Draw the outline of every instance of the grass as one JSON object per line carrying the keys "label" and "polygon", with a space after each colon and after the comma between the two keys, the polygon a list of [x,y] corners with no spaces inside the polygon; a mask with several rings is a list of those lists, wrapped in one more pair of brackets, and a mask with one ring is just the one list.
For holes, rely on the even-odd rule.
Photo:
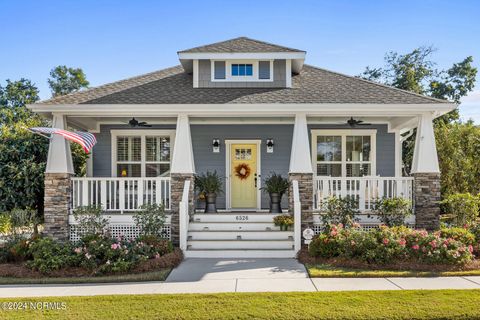
{"label": "grass", "polygon": [[66,306],[65,310],[4,310],[0,309],[0,319],[7,319],[163,319],[319,319],[480,319],[480,290],[438,290],[436,291],[379,291],[345,292],[285,293],[239,293],[217,294],[147,295],[130,295],[71,297],[12,299],[0,299],[0,305],[8,301],[35,302],[64,302]]}
{"label": "grass", "polygon": [[422,277],[455,276],[480,276],[480,269],[475,270],[443,271],[427,271],[383,270],[373,270],[356,268],[340,267],[334,266],[327,264],[305,264],[306,267],[310,276],[314,278],[329,278],[338,277],[342,278],[365,277]]}
{"label": "grass", "polygon": [[104,283],[127,282],[159,281],[164,281],[172,269],[168,268],[157,271],[134,274],[104,276],[78,277],[54,277],[32,278],[2,277],[0,277],[0,285],[13,284],[69,284],[92,283]]}

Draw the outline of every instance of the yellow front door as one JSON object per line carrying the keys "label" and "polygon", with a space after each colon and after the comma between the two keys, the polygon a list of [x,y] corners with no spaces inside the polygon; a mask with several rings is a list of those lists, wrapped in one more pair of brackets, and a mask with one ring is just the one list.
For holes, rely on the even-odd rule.
{"label": "yellow front door", "polygon": [[231,188],[230,192],[231,198],[231,205],[232,209],[252,208],[251,209],[257,208],[257,145],[255,144],[232,144],[230,149],[231,155],[231,167],[230,174]]}

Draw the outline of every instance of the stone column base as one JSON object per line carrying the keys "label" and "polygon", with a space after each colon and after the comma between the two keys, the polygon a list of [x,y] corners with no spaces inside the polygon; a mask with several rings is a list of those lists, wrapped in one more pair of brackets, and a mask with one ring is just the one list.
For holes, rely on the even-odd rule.
{"label": "stone column base", "polygon": [[69,229],[68,216],[70,211],[71,199],[71,174],[67,173],[45,173],[44,217],[44,229],[43,234],[56,240],[65,241],[69,240]]}
{"label": "stone column base", "polygon": [[302,223],[301,228],[302,231],[307,228],[311,228],[313,225],[313,173],[289,173],[289,179],[290,183],[288,195],[289,205],[289,212],[293,214],[293,187],[291,183],[293,180],[297,180],[299,185],[299,193],[301,205],[302,215]]}
{"label": "stone column base", "polygon": [[420,228],[430,230],[435,230],[439,228],[440,206],[441,195],[440,184],[440,173],[414,173],[414,202],[416,221],[416,228]]}
{"label": "stone column base", "polygon": [[179,246],[179,205],[181,201],[183,193],[184,183],[187,179],[191,181],[190,185],[189,200],[189,212],[193,212],[194,206],[194,174],[188,174],[172,173],[170,177],[171,177],[171,193],[170,197],[171,209],[171,236],[173,245],[177,247]]}

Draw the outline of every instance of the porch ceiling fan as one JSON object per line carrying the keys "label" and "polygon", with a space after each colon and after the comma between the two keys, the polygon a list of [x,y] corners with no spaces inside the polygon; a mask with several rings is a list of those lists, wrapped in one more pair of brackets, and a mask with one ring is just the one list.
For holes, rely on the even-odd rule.
{"label": "porch ceiling fan", "polygon": [[359,126],[364,125],[372,125],[369,123],[364,123],[364,121],[362,120],[357,120],[352,117],[351,118],[347,120],[347,124],[351,127]]}
{"label": "porch ceiling fan", "polygon": [[152,126],[146,123],[148,122],[140,122],[133,117],[131,120],[129,120],[128,124],[132,127],[150,127]]}

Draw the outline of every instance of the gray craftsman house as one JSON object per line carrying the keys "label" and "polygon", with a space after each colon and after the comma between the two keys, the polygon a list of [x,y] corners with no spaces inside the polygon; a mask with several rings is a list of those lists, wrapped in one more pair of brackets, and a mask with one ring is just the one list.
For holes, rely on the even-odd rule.
{"label": "gray craftsman house", "polygon": [[[366,228],[377,226],[379,221],[367,215],[375,200],[384,197],[403,197],[413,202],[415,216],[408,222],[419,227],[434,228],[438,225],[440,188],[438,163],[432,124],[434,119],[456,108],[455,104],[386,86],[305,64],[307,52],[243,37],[177,52],[180,65],[29,105],[32,110],[51,119],[53,127],[88,131],[95,134],[98,141],[89,159],[87,177],[74,177],[69,142],[57,135],[51,140],[45,179],[45,232],[55,238],[76,240],[80,236],[72,212],[76,207],[93,204],[102,206],[114,235],[136,236],[138,230],[131,216],[143,203],[159,203],[165,206],[169,216],[163,232],[190,257],[293,257],[300,247],[302,231],[308,227],[318,232],[322,203],[330,196],[352,196],[358,201],[360,223]],[[282,231],[273,225],[269,196],[260,190],[265,178],[272,173],[282,174],[291,181],[288,197],[283,200],[283,208],[295,217],[293,230]],[[204,203],[194,191],[193,176],[214,170],[222,177],[223,191],[217,198],[218,214],[200,213]],[[417,135],[411,176],[402,175],[402,142],[416,127]],[[238,167],[247,168],[241,177],[236,171]]]}

